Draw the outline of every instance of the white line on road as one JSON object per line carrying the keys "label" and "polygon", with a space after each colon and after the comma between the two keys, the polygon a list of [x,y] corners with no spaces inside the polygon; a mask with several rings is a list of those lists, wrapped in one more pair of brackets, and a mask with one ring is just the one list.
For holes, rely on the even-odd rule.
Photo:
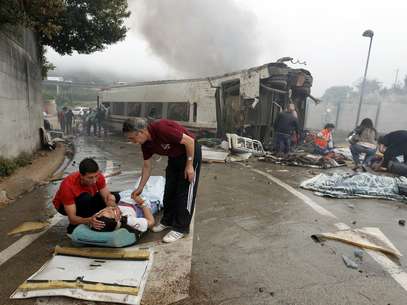
{"label": "white line on road", "polygon": [[272,181],[285,189],[303,201],[314,210],[321,215],[336,219],[337,217],[333,214],[306,196],[289,185],[285,183],[279,179],[269,174],[259,170],[255,169],[250,169],[253,171],[257,173],[266,177]]}
{"label": "white line on road", "polygon": [[383,269],[387,271],[393,278],[403,289],[407,291],[407,273],[398,265],[386,256],[383,253],[371,250],[366,250],[366,251],[377,263],[383,267]]}
{"label": "white line on road", "polygon": [[[392,278],[407,292],[407,273],[398,265],[381,252],[365,249],[366,253],[368,253],[385,271],[389,273]],[[294,188],[283,182],[279,179],[269,174],[259,170],[251,168],[251,170],[257,173],[266,177],[277,184],[284,188],[291,193],[302,200],[317,212],[322,215],[337,219],[337,217],[333,214],[316,203],[310,198],[294,189]],[[334,224],[339,230],[347,230],[352,229],[344,223],[339,222]]]}
{"label": "white line on road", "polygon": [[0,266],[6,262],[11,258],[20,252],[41,236],[60,221],[63,217],[63,216],[58,213],[57,213],[50,219],[50,223],[48,227],[43,231],[38,233],[27,235],[26,235],[22,237],[14,243],[4,250],[0,252]]}

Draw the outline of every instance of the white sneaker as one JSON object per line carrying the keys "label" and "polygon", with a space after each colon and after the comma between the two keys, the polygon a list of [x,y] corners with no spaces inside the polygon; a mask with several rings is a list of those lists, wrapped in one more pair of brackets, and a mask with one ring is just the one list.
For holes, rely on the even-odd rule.
{"label": "white sneaker", "polygon": [[168,226],[166,226],[160,223],[157,225],[152,227],[151,230],[153,232],[157,233],[162,231],[170,227]]}
{"label": "white sneaker", "polygon": [[184,237],[185,235],[186,234],[175,231],[171,230],[170,232],[166,234],[163,238],[163,242],[167,243],[171,243],[176,241]]}

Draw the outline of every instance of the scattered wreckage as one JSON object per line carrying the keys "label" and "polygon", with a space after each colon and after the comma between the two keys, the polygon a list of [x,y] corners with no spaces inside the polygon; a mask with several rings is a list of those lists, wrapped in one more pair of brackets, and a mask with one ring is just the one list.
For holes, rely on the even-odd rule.
{"label": "scattered wreckage", "polygon": [[285,165],[305,167],[323,169],[334,168],[339,167],[346,166],[346,162],[347,158],[341,154],[334,154],[325,156],[312,154],[304,152],[295,152],[283,157],[281,157],[268,153],[263,157],[258,158],[261,161],[268,162],[276,164]]}
{"label": "scattered wreckage", "polygon": [[107,124],[114,129],[120,130],[124,121],[129,118],[141,118],[148,117],[152,119],[164,118],[177,121],[200,137],[216,137],[223,138],[228,133],[236,134],[261,141],[263,143],[269,143],[272,135],[271,128],[279,112],[287,107],[289,103],[295,104],[301,128],[304,126],[308,97],[316,103],[321,102],[311,95],[313,80],[311,72],[305,69],[291,67],[287,64],[305,64],[298,61],[293,61],[291,57],[284,57],[274,62],[243,70],[220,75],[193,79],[141,82],[104,88],[98,95],[100,103],[109,109],[107,120]]}
{"label": "scattered wreckage", "polygon": [[285,156],[277,156],[270,152],[265,150],[261,142],[257,140],[228,133],[226,135],[227,141],[214,138],[204,138],[198,140],[202,147],[202,158],[204,162],[213,163],[235,162],[248,160],[251,157],[256,157],[260,161],[268,162],[276,164],[306,167],[324,169],[346,166],[346,161],[350,159],[341,151],[329,154],[324,156],[312,154],[300,149]]}
{"label": "scattered wreckage", "polygon": [[261,142],[260,141],[251,139],[246,137],[242,137],[235,134],[228,134],[230,133],[226,134],[228,141],[229,148],[231,152],[237,155],[242,154],[251,154],[254,156],[258,157],[263,156],[265,155],[265,151]]}
{"label": "scattered wreckage", "polygon": [[227,134],[227,141],[223,141],[219,139],[214,139],[210,138],[202,139],[198,140],[202,147],[202,158],[203,162],[212,163],[237,162],[247,160],[253,156],[258,157],[266,155],[266,153],[260,141],[251,139],[246,137],[242,137],[235,134]]}

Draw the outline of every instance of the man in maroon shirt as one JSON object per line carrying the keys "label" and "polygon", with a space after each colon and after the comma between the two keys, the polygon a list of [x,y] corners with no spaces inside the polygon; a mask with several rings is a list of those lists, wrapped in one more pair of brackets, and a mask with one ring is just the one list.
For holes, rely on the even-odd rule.
{"label": "man in maroon shirt", "polygon": [[67,229],[69,235],[78,224],[87,224],[92,228],[98,230],[102,230],[105,224],[97,218],[95,214],[107,206],[115,206],[120,199],[119,195],[110,193],[106,184],[104,176],[99,172],[99,168],[97,162],[90,158],[86,158],[80,162],[79,171],[72,173],[63,180],[54,198],[53,203],[58,212],[68,217],[70,223]]}
{"label": "man in maroon shirt", "polygon": [[199,177],[201,161],[201,146],[196,142],[193,134],[175,121],[162,119],[150,123],[147,127],[142,121],[137,124],[133,121],[129,120],[125,121],[123,125],[123,132],[131,142],[141,145],[144,160],[141,179],[139,185],[133,192],[132,196],[136,197],[141,194],[151,174],[151,157],[155,154],[168,156],[168,163],[166,171],[166,182],[163,202],[164,204],[164,212],[160,224],[152,228],[152,232],[160,232],[167,228],[173,228],[163,239],[164,242],[173,242],[183,237],[189,233],[189,227],[193,213]]}

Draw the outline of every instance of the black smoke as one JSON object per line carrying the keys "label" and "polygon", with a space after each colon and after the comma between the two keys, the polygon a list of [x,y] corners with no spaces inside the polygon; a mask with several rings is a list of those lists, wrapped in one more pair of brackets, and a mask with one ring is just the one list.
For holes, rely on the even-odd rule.
{"label": "black smoke", "polygon": [[134,0],[129,2],[131,9],[135,30],[141,33],[148,43],[153,53],[158,56],[170,66],[186,76],[207,76],[249,67],[257,64],[258,49],[256,30],[256,18],[254,14],[242,9],[232,0]]}

